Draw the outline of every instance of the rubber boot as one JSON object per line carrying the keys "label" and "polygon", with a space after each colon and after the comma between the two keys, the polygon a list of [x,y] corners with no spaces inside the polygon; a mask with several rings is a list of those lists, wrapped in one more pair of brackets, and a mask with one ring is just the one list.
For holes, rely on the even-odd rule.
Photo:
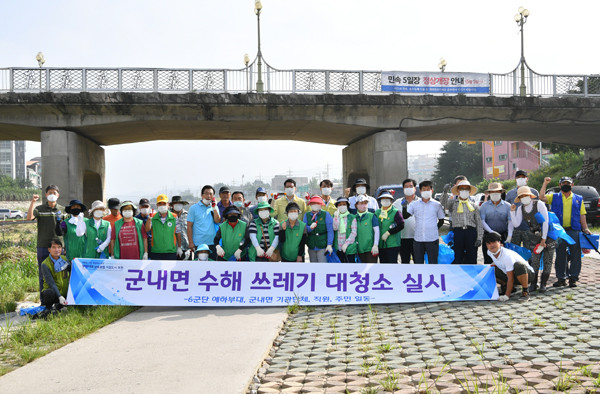
{"label": "rubber boot", "polygon": [[536,271],[534,280],[530,285],[528,290],[530,294],[531,293],[537,290],[538,275],[538,271],[537,273]]}
{"label": "rubber boot", "polygon": [[539,288],[539,292],[546,292],[547,288],[547,282],[550,276],[550,274],[542,274],[541,279],[540,287]]}

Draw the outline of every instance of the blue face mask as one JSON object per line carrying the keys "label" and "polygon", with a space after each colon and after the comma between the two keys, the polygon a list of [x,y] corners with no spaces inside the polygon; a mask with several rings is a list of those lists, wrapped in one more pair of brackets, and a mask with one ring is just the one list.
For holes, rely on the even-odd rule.
{"label": "blue face mask", "polygon": [[234,206],[238,207],[239,208],[243,207],[244,203],[241,201],[237,201],[233,202]]}

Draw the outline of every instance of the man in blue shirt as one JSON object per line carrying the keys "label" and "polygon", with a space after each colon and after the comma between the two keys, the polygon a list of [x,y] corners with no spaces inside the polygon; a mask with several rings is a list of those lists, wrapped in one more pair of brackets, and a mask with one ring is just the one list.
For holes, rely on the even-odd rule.
{"label": "man in blue shirt", "polygon": [[195,250],[195,245],[207,244],[210,250],[209,259],[216,260],[216,247],[214,244],[214,240],[216,233],[216,229],[221,220],[218,208],[214,197],[215,191],[213,187],[209,185],[205,185],[202,189],[202,200],[191,206],[187,218],[187,231],[190,250]]}
{"label": "man in blue shirt", "polygon": [[[510,242],[520,246],[522,245],[528,249],[532,249],[532,247],[536,245],[531,245],[529,238],[530,231],[526,221],[522,221],[521,225],[514,229],[512,237],[507,238],[505,242]],[[505,201],[510,204],[515,204],[518,208],[521,204],[521,202],[515,203],[515,199],[517,198],[517,191],[519,187],[528,185],[528,175],[526,171],[522,170],[518,170],[515,174],[516,186],[515,188],[507,192]],[[539,196],[538,190],[530,188],[531,192],[537,197]]]}
{"label": "man in blue shirt", "polygon": [[[502,193],[505,191],[500,183],[492,182],[488,186],[487,192],[489,196],[489,200],[484,203],[480,208],[480,214],[483,228],[485,233],[495,232],[501,235],[502,242],[512,237],[513,229],[512,223],[510,220],[510,209],[511,205],[501,199]],[[488,255],[487,250],[486,243],[482,243],[482,250],[485,264],[492,264],[492,258]]]}

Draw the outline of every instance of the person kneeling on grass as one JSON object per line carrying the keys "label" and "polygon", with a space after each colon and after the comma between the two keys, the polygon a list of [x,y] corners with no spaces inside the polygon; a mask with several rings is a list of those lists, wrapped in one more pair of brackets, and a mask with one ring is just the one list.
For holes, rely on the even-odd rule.
{"label": "person kneeling on grass", "polygon": [[514,286],[515,279],[522,287],[522,294],[520,300],[525,301],[529,300],[528,286],[534,281],[535,276],[533,268],[517,253],[501,246],[501,235],[495,232],[491,232],[484,235],[483,239],[488,250],[487,252],[493,261],[492,266],[495,266],[496,281],[501,285],[501,294],[497,301],[508,301]]}
{"label": "person kneeling on grass", "polygon": [[58,309],[67,304],[65,297],[68,291],[71,266],[62,256],[63,245],[61,241],[53,238],[48,249],[49,255],[41,264],[43,283],[41,295],[41,304],[50,310],[53,306]]}

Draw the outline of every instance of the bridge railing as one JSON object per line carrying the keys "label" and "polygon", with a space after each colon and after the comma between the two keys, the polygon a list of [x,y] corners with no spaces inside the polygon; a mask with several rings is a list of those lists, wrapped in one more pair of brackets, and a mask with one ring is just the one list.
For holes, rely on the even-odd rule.
{"label": "bridge railing", "polygon": [[[140,68],[0,68],[0,93],[13,92],[105,92],[218,93],[222,92],[235,93],[255,92],[259,76],[256,61],[246,68],[240,69],[174,69]],[[381,71],[331,70],[279,70],[265,63],[261,75],[266,93],[331,94],[401,94],[381,91]],[[600,75],[547,75],[536,73],[527,66],[525,71],[525,81],[527,96],[600,96]],[[520,92],[521,79],[519,66],[512,71],[504,74],[490,73],[490,96],[517,96]]]}

